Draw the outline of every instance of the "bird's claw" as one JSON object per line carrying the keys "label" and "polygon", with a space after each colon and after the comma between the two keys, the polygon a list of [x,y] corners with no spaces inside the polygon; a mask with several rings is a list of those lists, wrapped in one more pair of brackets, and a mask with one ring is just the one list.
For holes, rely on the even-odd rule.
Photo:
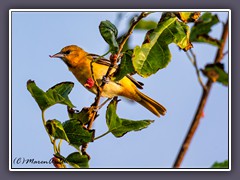
{"label": "bird's claw", "polygon": [[99,108],[98,106],[94,106],[92,110],[94,112],[98,112]]}
{"label": "bird's claw", "polygon": [[108,84],[110,82],[110,78],[105,76],[103,76],[102,81],[103,83]]}

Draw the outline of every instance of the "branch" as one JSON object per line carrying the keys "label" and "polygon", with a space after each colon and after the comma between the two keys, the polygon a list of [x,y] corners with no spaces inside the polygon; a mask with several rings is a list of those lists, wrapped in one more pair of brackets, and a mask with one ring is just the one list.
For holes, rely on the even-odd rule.
{"label": "branch", "polygon": [[[106,80],[102,80],[102,83],[100,87],[98,85],[98,91],[97,95],[95,99],[95,102],[91,105],[97,107],[99,105],[100,99],[102,93],[103,87],[104,89],[105,84],[107,84],[108,79],[110,75],[110,73],[115,65],[117,64],[118,58],[123,48],[124,44],[125,44],[132,33],[135,27],[139,21],[151,13],[147,12],[142,12],[138,17],[131,25],[128,31],[119,45],[119,49],[117,53],[110,56],[111,65],[109,66],[108,71],[107,71],[105,76],[103,78]],[[88,129],[90,129],[97,113],[96,111],[95,114],[90,122],[88,126]]]}
{"label": "branch", "polygon": [[[108,78],[110,74],[110,73],[115,65],[116,65],[121,54],[121,52],[125,44],[129,38],[133,31],[136,26],[140,20],[144,18],[150,14],[152,12],[142,12],[137,18],[136,20],[134,19],[128,31],[123,38],[124,39],[120,42],[119,47],[119,49],[117,53],[110,56],[111,64],[108,69],[107,74],[106,72],[105,78]],[[105,84],[104,82],[104,84],[103,87]]]}
{"label": "branch", "polygon": [[142,12],[135,21],[134,19],[128,31],[125,35],[123,39],[119,45],[119,49],[117,53],[118,56],[122,50],[124,46],[124,45],[132,33],[135,27],[141,19],[142,19],[149,15],[151,12]]}
{"label": "branch", "polygon": [[[199,124],[200,120],[202,116],[203,110],[207,101],[213,82],[209,78],[208,80],[205,86],[206,86],[206,89],[203,89],[203,93],[197,110],[195,114],[194,118],[187,134],[179,152],[177,157],[173,166],[173,168],[179,168],[189,147],[192,139]],[[214,63],[220,62],[222,60],[223,56],[223,52],[224,48],[228,35],[228,19],[226,23],[224,26],[224,27],[221,39],[221,45],[218,50],[215,58]]]}
{"label": "branch", "polygon": [[[119,45],[119,49],[117,53],[116,54],[112,54],[110,57],[111,64],[108,69],[105,76],[104,76],[102,80],[102,84],[100,85],[101,86],[97,85],[97,94],[95,98],[95,102],[91,105],[92,110],[93,109],[91,118],[87,127],[89,130],[92,128],[93,123],[97,116],[99,103],[100,103],[100,100],[104,86],[108,83],[108,80],[111,74],[110,74],[113,68],[117,63],[118,62],[118,58],[120,55],[125,43],[126,43],[131,34],[132,34],[133,30],[139,21],[143,18],[150,14],[149,12],[142,12],[134,22],[133,22],[128,31]],[[89,143],[86,143],[82,145],[82,150],[81,148],[82,154],[85,154],[89,156],[86,152],[86,151],[88,144]],[[94,78],[94,73],[92,67],[92,63],[94,63],[93,61],[91,64],[92,77]],[[94,81],[96,82],[95,79]]]}

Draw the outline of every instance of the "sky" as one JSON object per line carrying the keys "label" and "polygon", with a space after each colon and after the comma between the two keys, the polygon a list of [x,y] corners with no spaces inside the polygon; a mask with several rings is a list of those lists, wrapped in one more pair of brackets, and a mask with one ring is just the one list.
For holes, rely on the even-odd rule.
{"label": "sky", "polygon": [[[12,96],[11,143],[12,168],[53,168],[53,164],[35,164],[23,163],[24,159],[33,159],[39,161],[49,161],[53,156],[53,149],[42,123],[41,112],[37,104],[27,90],[26,83],[29,79],[34,80],[37,85],[45,91],[56,84],[65,81],[74,82],[74,87],[69,97],[78,110],[89,106],[94,102],[95,95],[90,93],[79,83],[60,59],[52,59],[48,57],[58,52],[65,46],[74,44],[82,47],[85,51],[101,55],[107,52],[108,46],[101,36],[98,27],[101,21],[109,20],[117,26],[120,35],[126,32],[129,20],[140,12],[122,12],[122,19],[118,19],[119,12],[18,12],[11,12],[12,24],[11,34],[12,42],[11,76]],[[140,131],[128,133],[121,138],[116,138],[111,133],[88,145],[87,153],[92,157],[89,163],[91,168],[171,168],[173,164],[193,118],[201,96],[202,90],[197,78],[195,70],[185,53],[179,49],[172,43],[169,47],[173,58],[168,66],[148,78],[134,77],[145,84],[142,92],[159,102],[167,108],[166,115],[158,118],[137,103],[130,102],[123,98],[118,105],[117,113],[119,117],[136,120],[147,119],[156,120],[149,127]],[[212,88],[210,95],[204,110],[204,115],[197,130],[182,164],[181,168],[208,168],[216,161],[221,162],[228,159],[228,88],[216,82]],[[196,55],[199,68],[203,68],[208,63],[213,62],[217,50],[215,46],[197,43],[193,43],[193,50]],[[57,119],[63,122],[69,119],[64,105],[55,105],[46,111],[46,119]],[[93,126],[97,137],[107,131],[105,116],[106,106],[99,111],[99,115]],[[145,35],[143,31],[135,30],[131,37],[130,46],[133,47],[142,43]],[[222,30],[222,23],[214,26],[210,36],[220,39]],[[64,142],[61,149],[62,155],[66,156],[76,150]],[[228,12],[213,12],[219,16],[220,22],[226,22]],[[146,19],[158,21],[161,15],[160,11],[149,15]],[[222,61],[225,66],[225,70],[228,71],[228,56],[225,56]],[[206,78],[201,75],[202,79],[206,82]],[[226,45],[225,51],[229,50]]]}

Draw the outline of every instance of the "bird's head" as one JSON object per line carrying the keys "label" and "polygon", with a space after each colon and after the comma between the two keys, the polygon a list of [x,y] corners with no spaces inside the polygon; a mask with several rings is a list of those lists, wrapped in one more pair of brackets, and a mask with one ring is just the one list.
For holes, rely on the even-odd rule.
{"label": "bird's head", "polygon": [[63,60],[67,65],[69,67],[75,67],[83,57],[87,55],[87,53],[81,48],[75,45],[70,45],[68,46],[67,46],[63,48],[62,48],[60,52],[53,55],[51,55],[48,57],[55,58],[59,58]]}

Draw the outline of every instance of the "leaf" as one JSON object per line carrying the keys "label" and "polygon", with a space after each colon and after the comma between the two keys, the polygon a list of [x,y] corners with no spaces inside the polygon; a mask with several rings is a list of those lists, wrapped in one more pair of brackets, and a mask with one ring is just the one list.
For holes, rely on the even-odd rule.
{"label": "leaf", "polygon": [[110,50],[112,53],[116,53],[118,51],[119,47],[116,38],[117,40],[118,31],[115,25],[110,22],[111,21],[105,20],[107,21],[101,21],[100,26],[99,24],[99,29],[101,34],[105,41],[109,44],[110,48]]}
{"label": "leaf", "polygon": [[202,68],[201,70],[205,76],[206,76],[214,82],[216,82],[216,81],[221,83],[226,86],[228,86],[228,75],[224,70],[224,65],[221,63],[218,63],[214,64],[208,64],[206,65],[204,71]]}
{"label": "leaf", "polygon": [[122,56],[121,62],[117,70],[114,74],[113,79],[114,81],[118,81],[122,79],[122,78],[128,74],[130,74],[134,72],[135,71],[132,63],[132,55],[133,51],[132,50],[128,50],[125,54],[124,52],[123,58]]}
{"label": "leaf", "polygon": [[145,20],[141,19],[143,20],[139,21],[135,28],[137,30],[149,30],[157,27],[157,23],[155,21],[149,20]]}
{"label": "leaf", "polygon": [[89,123],[90,119],[92,119],[94,108],[92,105],[90,108],[86,108],[86,107],[82,109],[79,113],[79,119],[82,123],[82,124],[86,125],[85,124]]}
{"label": "leaf", "polygon": [[230,161],[226,160],[223,162],[215,162],[212,166],[211,168],[229,168],[229,162]]}
{"label": "leaf", "polygon": [[84,125],[88,123],[91,118],[93,109],[95,108],[91,107],[89,108],[85,107],[79,112],[78,110],[71,109],[73,108],[68,108],[68,114],[70,119],[73,120],[78,120]]}
{"label": "leaf", "polygon": [[208,35],[204,34],[205,35],[199,35],[198,38],[197,42],[202,42],[210,44],[216,46],[220,47],[221,43],[219,40],[213,38]]}
{"label": "leaf", "polygon": [[51,120],[49,120],[46,122],[46,126],[48,133],[56,139],[63,139],[67,141],[68,143],[69,141],[69,140],[65,132],[61,122],[55,119]]}
{"label": "leaf", "polygon": [[200,12],[176,12],[175,15],[181,20],[185,23],[191,22],[195,22],[199,17],[201,14]]}
{"label": "leaf", "polygon": [[218,46],[219,48],[220,44],[220,41],[209,36],[209,32],[211,32],[211,27],[220,22],[217,15],[212,15],[211,13],[207,12],[201,16],[191,29],[190,37],[190,41],[193,42],[201,42],[208,43],[212,45]]}
{"label": "leaf", "polygon": [[80,155],[80,153],[78,152],[74,152],[67,156],[67,158],[65,159],[67,162],[68,163],[72,166],[76,168],[89,168],[89,163],[88,165],[89,160],[87,155]]}
{"label": "leaf", "polygon": [[72,82],[63,82],[56,85],[51,88],[46,92],[45,92],[36,85],[34,81],[29,80],[27,83],[27,88],[39,106],[42,111],[46,110],[48,108],[53,105],[58,103],[67,105],[71,107],[75,107],[74,106],[71,102],[68,97],[68,95],[71,91],[74,85]]}
{"label": "leaf", "polygon": [[41,110],[45,110],[46,109],[52,105],[52,101],[49,99],[44,91],[38,87],[36,85],[34,81],[28,80],[27,84],[27,88],[28,90],[31,94],[37,103]]}
{"label": "leaf", "polygon": [[172,13],[164,13],[158,25],[155,29],[151,30],[147,33],[144,41],[141,47],[137,46],[134,48],[132,62],[133,60],[133,65],[138,74],[144,77],[147,77],[155,73],[160,69],[165,68],[171,60],[171,54],[168,46],[170,43],[174,43],[178,45],[182,49],[187,50],[193,47],[189,41],[189,27],[185,24],[183,22],[179,22],[176,16]]}
{"label": "leaf", "polygon": [[63,127],[66,133],[70,143],[72,145],[78,149],[82,144],[90,142],[93,142],[95,131],[93,130],[88,130],[85,128],[83,126],[80,121],[76,120],[68,120],[63,123]]}
{"label": "leaf", "polygon": [[58,103],[66,105],[70,107],[74,107],[74,106],[71,102],[68,97],[68,95],[71,91],[74,85],[74,83],[70,82],[63,82],[61,83],[60,83],[54,86],[48,90],[46,92],[47,96],[53,100],[55,105],[57,103]]}
{"label": "leaf", "polygon": [[117,98],[114,98],[109,104],[107,108],[106,117],[107,126],[108,126],[110,132],[116,137],[121,137],[127,133],[131,131],[138,131],[143,129],[149,126],[154,121],[150,120],[142,120],[136,121],[125,119],[119,118],[117,114],[116,115],[116,110],[118,101]]}

